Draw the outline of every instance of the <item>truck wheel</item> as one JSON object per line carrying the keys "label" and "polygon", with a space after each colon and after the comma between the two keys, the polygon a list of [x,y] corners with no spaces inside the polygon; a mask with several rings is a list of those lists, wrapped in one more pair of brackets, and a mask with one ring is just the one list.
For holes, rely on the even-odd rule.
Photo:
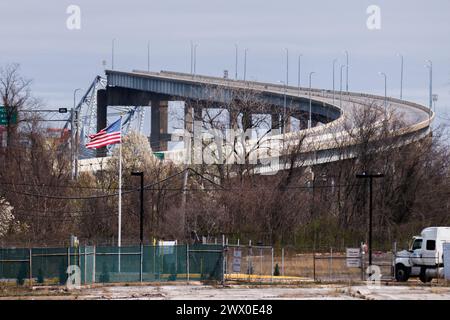
{"label": "truck wheel", "polygon": [[426,275],[426,268],[422,268],[420,273],[419,278],[423,283],[427,283],[431,282],[433,278],[430,276]]}
{"label": "truck wheel", "polygon": [[402,264],[397,264],[395,267],[395,277],[398,282],[404,282],[408,281],[410,273],[409,269]]}

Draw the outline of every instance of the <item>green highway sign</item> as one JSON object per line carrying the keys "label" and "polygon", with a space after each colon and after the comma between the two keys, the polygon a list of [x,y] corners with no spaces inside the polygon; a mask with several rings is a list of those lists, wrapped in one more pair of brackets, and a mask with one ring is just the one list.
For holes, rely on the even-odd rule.
{"label": "green highway sign", "polygon": [[[4,126],[8,125],[7,116],[6,110],[4,106],[0,106],[0,126]],[[17,114],[15,114],[11,117],[10,124],[16,124],[17,122]]]}
{"label": "green highway sign", "polygon": [[154,156],[160,160],[164,160],[164,153],[160,152],[153,152]]}

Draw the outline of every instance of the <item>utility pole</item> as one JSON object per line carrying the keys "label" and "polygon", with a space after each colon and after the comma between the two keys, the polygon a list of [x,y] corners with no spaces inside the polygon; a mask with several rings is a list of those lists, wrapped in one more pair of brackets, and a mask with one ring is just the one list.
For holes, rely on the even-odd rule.
{"label": "utility pole", "polygon": [[[75,179],[77,175],[77,155],[78,133],[78,113],[76,110],[76,93],[81,90],[83,89],[79,88],[78,88],[74,90],[73,95],[73,107],[71,111],[71,150],[72,172],[72,179]],[[74,128],[77,127],[77,129]]]}
{"label": "utility pole", "polygon": [[141,172],[132,172],[131,175],[134,176],[139,176],[140,178],[140,244],[143,245],[144,239],[144,232],[143,228],[144,224],[144,172],[140,171]]}
{"label": "utility pole", "polygon": [[363,174],[356,174],[356,178],[365,179],[369,179],[369,241],[368,245],[369,249],[369,266],[373,265],[372,264],[372,231],[373,201],[373,179],[376,178],[380,178],[384,177],[384,174],[380,173],[372,174],[368,174],[365,172],[361,173]]}

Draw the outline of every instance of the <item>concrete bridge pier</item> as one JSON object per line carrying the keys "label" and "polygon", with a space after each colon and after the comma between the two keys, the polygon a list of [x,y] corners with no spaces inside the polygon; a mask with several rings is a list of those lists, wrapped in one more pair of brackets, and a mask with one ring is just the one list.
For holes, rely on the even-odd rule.
{"label": "concrete bridge pier", "polygon": [[[99,131],[107,126],[107,91],[103,89],[97,91],[97,131]],[[107,152],[106,146],[102,148],[96,149],[96,157],[105,157]]]}
{"label": "concrete bridge pier", "polygon": [[281,126],[280,115],[279,113],[272,113],[271,116],[271,128],[274,129],[280,129]]}
{"label": "concrete bridge pier", "polygon": [[150,141],[151,147],[153,151],[167,151],[168,147],[168,141],[170,141],[170,137],[168,133],[168,101],[157,98],[152,98],[151,103],[151,130]]}

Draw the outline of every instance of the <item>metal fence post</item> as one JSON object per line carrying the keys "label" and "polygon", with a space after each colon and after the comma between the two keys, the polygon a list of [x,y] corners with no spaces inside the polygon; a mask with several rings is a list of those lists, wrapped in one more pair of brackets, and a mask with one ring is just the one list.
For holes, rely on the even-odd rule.
{"label": "metal fence post", "polygon": [[81,248],[82,247],[78,246],[78,256],[76,260],[78,266],[81,268]]}
{"label": "metal fence post", "polygon": [[364,273],[365,273],[364,266],[364,255],[362,251],[361,250],[360,258],[361,262],[360,260],[361,268],[361,280],[363,281],[365,280]]}
{"label": "metal fence post", "polygon": [[187,283],[189,284],[190,275],[189,274],[189,246],[187,243],[186,248],[186,260],[187,276]]}
{"label": "metal fence post", "polygon": [[143,245],[141,242],[140,249],[140,281],[142,284],[143,280]]}
{"label": "metal fence post", "polygon": [[313,252],[313,280],[315,283],[316,279],[316,262],[315,253],[315,249]]}
{"label": "metal fence post", "polygon": [[331,280],[333,279],[333,275],[332,271],[333,265],[333,250],[331,246],[330,248],[330,253],[329,274]]}
{"label": "metal fence post", "polygon": [[273,280],[274,266],[274,250],[272,246],[271,251],[271,281],[273,284]]}
{"label": "metal fence post", "polygon": [[96,247],[94,244],[93,249],[93,268],[92,272],[93,274],[92,283],[95,283],[96,281]]}
{"label": "metal fence post", "polygon": [[84,283],[86,286],[87,278],[87,255],[86,251],[87,246],[85,244],[84,251]]}
{"label": "metal fence post", "polygon": [[260,274],[261,276],[264,275],[263,268],[263,248],[261,248],[259,249],[260,253]]}
{"label": "metal fence post", "polygon": [[[222,241],[222,285],[225,285],[225,264],[226,258],[225,245]],[[217,237],[216,239],[216,245],[217,243]]]}
{"label": "metal fence post", "polygon": [[32,286],[32,249],[30,246],[29,251],[29,278],[30,286]]}
{"label": "metal fence post", "polygon": [[67,266],[70,266],[70,247],[67,247],[67,262],[68,262]]}
{"label": "metal fence post", "polygon": [[284,263],[284,248],[281,249],[282,253],[281,251],[282,255],[282,276],[286,275],[285,274]]}

